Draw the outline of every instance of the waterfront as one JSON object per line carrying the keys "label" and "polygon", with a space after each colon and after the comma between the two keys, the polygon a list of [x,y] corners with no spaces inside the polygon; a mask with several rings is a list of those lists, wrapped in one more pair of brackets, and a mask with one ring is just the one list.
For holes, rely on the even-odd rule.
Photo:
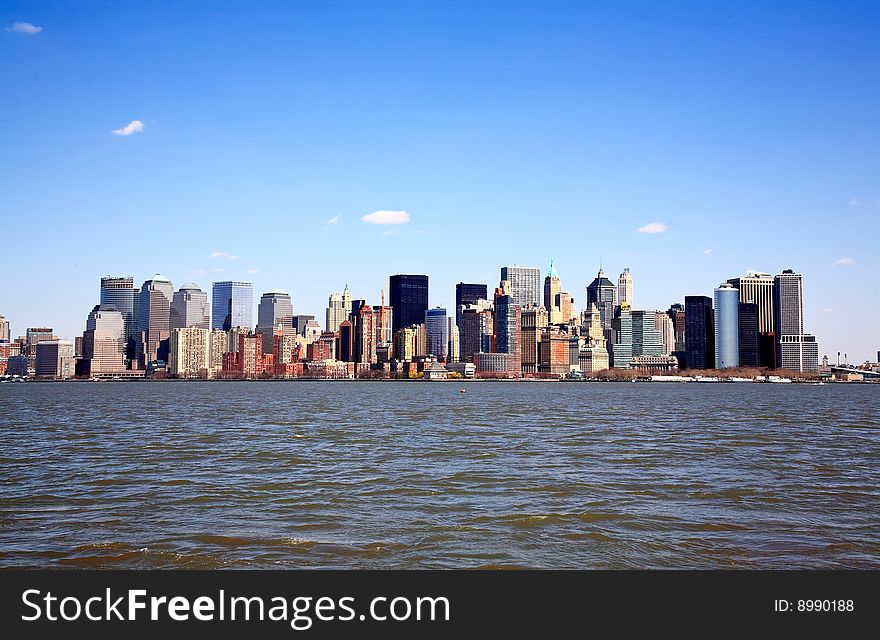
{"label": "waterfront", "polygon": [[4,566],[134,568],[360,567],[365,568],[534,567],[595,568],[805,568],[880,567],[880,412],[876,387],[868,385],[709,385],[453,383],[287,382],[116,382],[112,383],[2,385],[3,428],[0,432],[0,563]]}

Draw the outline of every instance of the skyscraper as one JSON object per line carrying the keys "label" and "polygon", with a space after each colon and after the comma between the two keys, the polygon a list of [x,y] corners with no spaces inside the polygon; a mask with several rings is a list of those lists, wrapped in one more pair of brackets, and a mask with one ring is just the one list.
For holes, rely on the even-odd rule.
{"label": "skyscraper", "polygon": [[340,323],[348,319],[352,311],[352,297],[347,283],[342,293],[331,293],[329,297],[326,313],[326,330],[334,333],[338,332]]}
{"label": "skyscraper", "polygon": [[[170,307],[173,296],[173,285],[169,279],[159,274],[155,274],[152,278],[144,282],[140,291],[138,303],[138,330],[142,337],[139,353],[142,360],[141,365],[160,359],[160,355],[164,356],[170,334]],[[160,354],[160,346],[164,352]]]}
{"label": "skyscraper", "polygon": [[544,280],[544,305],[548,312],[550,324],[559,324],[563,323],[560,294],[562,290],[561,282],[555,267],[554,261],[551,260],[550,267],[547,275]]}
{"label": "skyscraper", "polygon": [[425,324],[427,354],[432,355],[440,359],[446,359],[448,352],[448,326],[446,309],[439,307],[426,311],[424,320]]}
{"label": "skyscraper", "polygon": [[756,367],[760,365],[759,353],[760,349],[759,334],[759,313],[757,304],[749,302],[739,302],[739,366],[744,367]]}
{"label": "skyscraper", "polygon": [[516,304],[512,294],[502,294],[499,290],[495,297],[495,352],[513,354],[517,355],[517,373],[521,371],[519,358],[521,353],[520,349],[521,333],[521,310],[520,305]]}
{"label": "skyscraper", "polygon": [[286,333],[290,334],[294,333],[293,318],[293,304],[289,293],[281,289],[273,289],[262,294],[258,307],[258,322],[256,332],[262,336],[263,342],[262,349],[264,353],[272,353],[274,346],[274,334],[279,328],[282,335]]}
{"label": "skyscraper", "polygon": [[8,321],[4,316],[0,315],[0,342],[10,342],[10,326]]}
{"label": "skyscraper", "polygon": [[541,282],[540,269],[528,267],[507,266],[501,268],[500,279],[510,283],[510,294],[513,304],[522,307],[532,304],[541,305]]}
{"label": "skyscraper", "polygon": [[802,276],[788,268],[774,278],[774,314],[777,344],[777,364],[784,369],[801,372],[818,370],[818,346],[814,335],[804,333],[803,314],[803,293]]}
{"label": "skyscraper", "polygon": [[208,297],[197,285],[191,282],[186,282],[178,291],[173,294],[170,310],[170,329],[192,327],[210,329],[210,319]]}
{"label": "skyscraper", "polygon": [[88,316],[82,340],[82,360],[86,362],[83,373],[90,375],[118,372],[125,369],[124,319],[122,314],[111,305],[96,305]]}
{"label": "skyscraper", "polygon": [[247,282],[225,281],[213,283],[212,302],[212,328],[217,329],[229,330],[235,327],[253,328],[253,291],[252,284]]}
{"label": "skyscraper", "polygon": [[377,362],[376,339],[376,326],[375,328],[376,314],[370,305],[365,304],[360,306],[356,314],[351,314],[355,316],[354,337],[354,362],[372,364]]}
{"label": "skyscraper", "polygon": [[456,310],[455,321],[457,326],[461,327],[461,319],[463,307],[467,305],[474,304],[481,299],[488,299],[487,290],[487,285],[483,284],[470,284],[459,282],[456,286]]}
{"label": "skyscraper", "polygon": [[663,355],[663,339],[656,326],[656,311],[634,310],[625,305],[619,308],[616,316],[612,323],[615,338],[612,349],[613,366],[617,368],[628,368],[632,358],[643,356],[658,356]]}
{"label": "skyscraper", "polygon": [[617,289],[613,283],[606,277],[604,272],[601,268],[597,273],[597,277],[587,286],[587,309],[592,305],[596,305],[600,313],[600,319],[606,332],[606,337],[610,337],[611,322],[614,317],[615,307],[617,304]]}
{"label": "skyscraper", "polygon": [[37,377],[54,378],[71,378],[75,373],[74,345],[72,341],[53,339],[39,341],[35,346],[35,373]]}
{"label": "skyscraper", "polygon": [[675,349],[675,336],[674,323],[667,312],[655,311],[655,326],[660,334],[663,346],[663,355],[671,355]]}
{"label": "skyscraper", "polygon": [[427,275],[398,274],[390,276],[390,288],[389,292],[390,304],[393,310],[392,326],[394,333],[402,328],[423,323],[428,306],[429,280]]}
{"label": "skyscraper", "polygon": [[724,283],[714,290],[714,307],[715,367],[720,369],[738,367],[740,350],[739,339],[740,328],[739,311],[739,291],[728,283]]}
{"label": "skyscraper", "polygon": [[618,278],[618,304],[621,305],[628,304],[631,308],[633,305],[633,280],[629,268],[625,268]]}
{"label": "skyscraper", "polygon": [[686,365],[688,369],[711,369],[715,368],[714,317],[712,299],[706,296],[685,296],[685,309]]}
{"label": "skyscraper", "polygon": [[[775,368],[777,360],[776,349],[777,345],[775,321],[774,279],[769,273],[750,271],[743,277],[729,279],[728,282],[740,290],[739,299],[741,303],[754,303],[757,308],[758,320],[758,365],[764,367]],[[741,366],[748,366],[743,361],[741,352]]]}
{"label": "skyscraper", "polygon": [[473,362],[473,356],[479,352],[491,352],[494,327],[493,312],[488,309],[480,309],[475,305],[468,305],[462,313],[462,322],[460,334],[460,350],[459,357],[462,362]]}
{"label": "skyscraper", "polygon": [[138,290],[133,286],[133,277],[118,277],[108,276],[101,279],[100,294],[100,304],[115,307],[122,315],[124,324],[123,333],[123,338],[126,343],[135,336],[138,330]]}

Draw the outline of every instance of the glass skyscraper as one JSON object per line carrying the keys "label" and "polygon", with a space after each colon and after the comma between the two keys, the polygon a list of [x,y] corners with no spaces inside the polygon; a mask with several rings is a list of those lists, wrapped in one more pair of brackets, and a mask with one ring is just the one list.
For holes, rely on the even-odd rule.
{"label": "glass skyscraper", "polygon": [[456,326],[461,326],[462,319],[461,318],[463,307],[470,304],[474,304],[480,299],[488,299],[487,294],[487,285],[483,284],[469,284],[461,282],[456,285]]}
{"label": "glass skyscraper", "polygon": [[712,304],[712,299],[706,296],[685,296],[685,357],[687,369],[711,369],[715,367],[714,354],[714,317]]}
{"label": "glass skyscraper", "polygon": [[425,311],[426,354],[432,355],[438,358],[446,358],[448,349],[448,330],[447,313],[445,308],[436,308]]}
{"label": "glass skyscraper", "polygon": [[123,338],[126,343],[137,331],[138,322],[137,309],[138,290],[133,285],[133,277],[107,277],[101,278],[100,297],[100,306],[113,307],[123,315]]}
{"label": "glass skyscraper", "polygon": [[235,327],[253,328],[253,283],[232,281],[213,282],[212,301],[212,329],[230,330]]}
{"label": "glass skyscraper", "polygon": [[[425,313],[428,309],[428,291],[429,281],[427,275],[398,274],[390,276],[389,298],[392,309],[392,331],[395,332],[402,328],[424,323]],[[355,310],[353,305],[352,312]]]}
{"label": "glass skyscraper", "polygon": [[715,367],[720,369],[738,367],[740,350],[739,337],[740,333],[739,310],[739,290],[728,283],[724,283],[714,290],[714,321],[715,351]]}
{"label": "glass skyscraper", "polygon": [[513,304],[523,307],[530,305],[540,306],[542,297],[541,276],[541,271],[537,268],[513,266],[501,267],[501,280],[510,282],[510,295],[513,300]]}

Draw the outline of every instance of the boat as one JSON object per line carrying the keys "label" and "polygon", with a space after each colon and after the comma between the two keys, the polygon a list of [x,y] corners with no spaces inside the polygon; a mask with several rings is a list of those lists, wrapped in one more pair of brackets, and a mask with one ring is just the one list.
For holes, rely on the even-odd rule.
{"label": "boat", "polygon": [[755,381],[751,378],[743,377],[732,377],[728,379],[731,382],[751,382]]}
{"label": "boat", "polygon": [[782,377],[780,376],[772,375],[768,377],[768,381],[772,383],[791,383],[792,381],[791,379]]}
{"label": "boat", "polygon": [[715,383],[720,382],[718,377],[711,376],[705,377],[701,376],[697,376],[693,379],[697,382]]}

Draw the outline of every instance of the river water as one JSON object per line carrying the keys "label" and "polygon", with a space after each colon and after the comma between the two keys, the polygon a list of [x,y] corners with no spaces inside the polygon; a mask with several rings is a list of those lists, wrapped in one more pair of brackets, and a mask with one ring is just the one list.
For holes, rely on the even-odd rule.
{"label": "river water", "polygon": [[138,382],[0,384],[0,566],[160,568],[454,568],[477,567],[615,568],[880,568],[880,385],[829,385],[492,382]]}

